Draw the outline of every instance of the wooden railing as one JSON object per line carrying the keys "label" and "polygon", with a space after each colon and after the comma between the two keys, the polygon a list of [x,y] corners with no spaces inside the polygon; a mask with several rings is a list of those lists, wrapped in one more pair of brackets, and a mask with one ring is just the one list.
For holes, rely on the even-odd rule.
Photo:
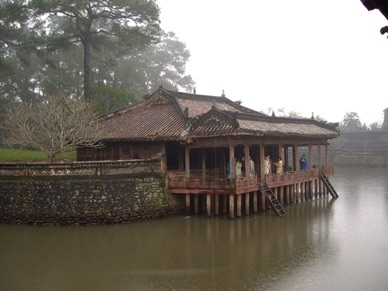
{"label": "wooden railing", "polygon": [[327,176],[330,176],[334,174],[334,166],[324,166],[319,168],[318,167],[310,169],[311,170],[301,171],[285,172],[282,174],[273,174],[266,176],[262,182],[267,182],[271,186],[275,186],[285,184],[290,184],[299,182],[308,181],[319,178],[319,173],[322,172]]}
{"label": "wooden railing", "polygon": [[286,172],[282,174],[273,174],[265,177],[263,181],[255,177],[245,177],[233,179],[229,179],[207,176],[209,177],[204,178],[192,176],[190,178],[186,178],[184,172],[169,172],[167,180],[169,190],[175,189],[178,191],[183,189],[190,190],[234,190],[237,192],[241,192],[245,190],[255,191],[251,189],[258,189],[259,183],[266,182],[271,187],[273,187],[318,179],[320,171],[324,172],[328,176],[335,174],[333,166],[327,166],[319,168],[314,168],[310,170],[304,171]]}
{"label": "wooden railing", "polygon": [[206,190],[225,190],[248,189],[258,187],[258,182],[256,177],[246,177],[234,179],[229,179],[213,177],[201,178],[193,177],[187,178],[182,175],[178,173],[171,173],[168,176],[168,188],[173,189],[184,189],[191,190],[189,189]]}

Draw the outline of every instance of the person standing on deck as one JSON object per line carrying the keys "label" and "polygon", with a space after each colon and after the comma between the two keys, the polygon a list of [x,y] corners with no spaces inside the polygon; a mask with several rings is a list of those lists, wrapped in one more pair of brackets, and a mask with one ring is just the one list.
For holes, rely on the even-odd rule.
{"label": "person standing on deck", "polygon": [[264,164],[264,168],[265,176],[268,176],[270,173],[270,165],[269,156],[266,156],[265,159]]}
{"label": "person standing on deck", "polygon": [[277,166],[276,173],[278,174],[282,174],[283,172],[283,162],[281,157],[279,157],[279,159],[277,163],[274,164]]}
{"label": "person standing on deck", "polygon": [[249,157],[249,169],[250,177],[254,177],[255,175],[255,164],[251,157]]}
{"label": "person standing on deck", "polygon": [[299,162],[300,162],[300,167],[302,171],[307,171],[308,169],[308,160],[306,156],[304,155],[306,154],[303,154]]}
{"label": "person standing on deck", "polygon": [[237,159],[236,164],[236,171],[235,175],[236,173],[236,178],[241,178],[242,172],[242,164],[239,159]]}

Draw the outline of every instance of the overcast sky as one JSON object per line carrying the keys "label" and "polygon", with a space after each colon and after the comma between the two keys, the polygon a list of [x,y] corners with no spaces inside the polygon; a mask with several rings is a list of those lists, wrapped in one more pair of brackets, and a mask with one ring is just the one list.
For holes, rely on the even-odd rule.
{"label": "overcast sky", "polygon": [[227,98],[235,101],[240,99],[243,105],[265,113],[271,108],[276,112],[283,108],[287,114],[292,110],[307,118],[313,113],[331,122],[341,122],[346,112],[357,112],[362,123],[383,122],[383,110],[388,107],[388,37],[380,34],[380,28],[388,24],[384,16],[378,10],[368,11],[359,0],[327,0],[323,1],[301,0],[292,1],[288,0],[242,0],[238,1],[220,0],[157,0],[161,13],[161,26],[163,30],[174,32],[192,54],[185,71],[191,75],[196,83],[197,94],[221,96],[223,89]]}

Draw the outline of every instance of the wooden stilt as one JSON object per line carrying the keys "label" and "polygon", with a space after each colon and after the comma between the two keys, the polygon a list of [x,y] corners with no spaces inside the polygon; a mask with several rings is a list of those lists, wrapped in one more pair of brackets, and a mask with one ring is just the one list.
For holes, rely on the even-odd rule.
{"label": "wooden stilt", "polygon": [[234,219],[235,217],[234,211],[235,213],[234,206],[234,196],[235,195],[231,194],[229,196],[229,214],[230,218]]}
{"label": "wooden stilt", "polygon": [[245,214],[248,215],[250,214],[250,193],[248,192],[246,193],[245,194]]}
{"label": "wooden stilt", "polygon": [[211,215],[211,194],[206,194],[206,208],[208,217],[212,216]]}
{"label": "wooden stilt", "polygon": [[227,212],[227,195],[222,195],[223,201],[223,213],[226,214]]}
{"label": "wooden stilt", "polygon": [[258,195],[257,191],[254,191],[253,194],[253,210],[255,213],[258,212]]}
{"label": "wooden stilt", "polygon": [[241,217],[242,213],[241,207],[242,205],[241,206],[242,198],[242,194],[238,194],[237,197],[237,216],[240,217]]}
{"label": "wooden stilt", "polygon": [[190,194],[186,194],[186,215],[190,215]]}
{"label": "wooden stilt", "polygon": [[220,199],[219,195],[214,195],[214,202],[215,200],[214,205],[215,203],[214,207],[215,215],[218,216],[219,214],[219,209],[220,205],[219,200]]}
{"label": "wooden stilt", "polygon": [[265,193],[264,193],[260,191],[261,195],[261,202],[262,210],[265,210],[265,201],[266,203],[265,197]]}
{"label": "wooden stilt", "polygon": [[279,201],[283,206],[284,204],[284,186],[281,186],[279,189],[279,197],[280,197]]}
{"label": "wooden stilt", "polygon": [[310,199],[312,199],[314,194],[314,192],[313,181],[310,181],[309,184],[309,195]]}
{"label": "wooden stilt", "polygon": [[198,214],[199,210],[199,197],[198,195],[194,195],[194,208],[195,214]]}
{"label": "wooden stilt", "polygon": [[286,189],[286,203],[289,204],[290,204],[290,195],[291,185],[287,185],[289,186],[286,186],[285,191]]}

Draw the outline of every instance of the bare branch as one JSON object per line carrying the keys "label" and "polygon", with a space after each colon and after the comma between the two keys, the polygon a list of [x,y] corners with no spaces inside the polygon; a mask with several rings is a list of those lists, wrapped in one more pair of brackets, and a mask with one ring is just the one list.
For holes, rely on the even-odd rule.
{"label": "bare branch", "polygon": [[62,93],[53,96],[38,105],[32,106],[20,103],[14,103],[9,106],[3,126],[6,131],[6,136],[4,142],[7,145],[18,145],[32,147],[47,153],[49,160],[53,160],[58,154],[75,149],[79,147],[101,147],[102,129],[97,119],[91,103],[87,101],[79,100],[73,98],[67,94]]}

